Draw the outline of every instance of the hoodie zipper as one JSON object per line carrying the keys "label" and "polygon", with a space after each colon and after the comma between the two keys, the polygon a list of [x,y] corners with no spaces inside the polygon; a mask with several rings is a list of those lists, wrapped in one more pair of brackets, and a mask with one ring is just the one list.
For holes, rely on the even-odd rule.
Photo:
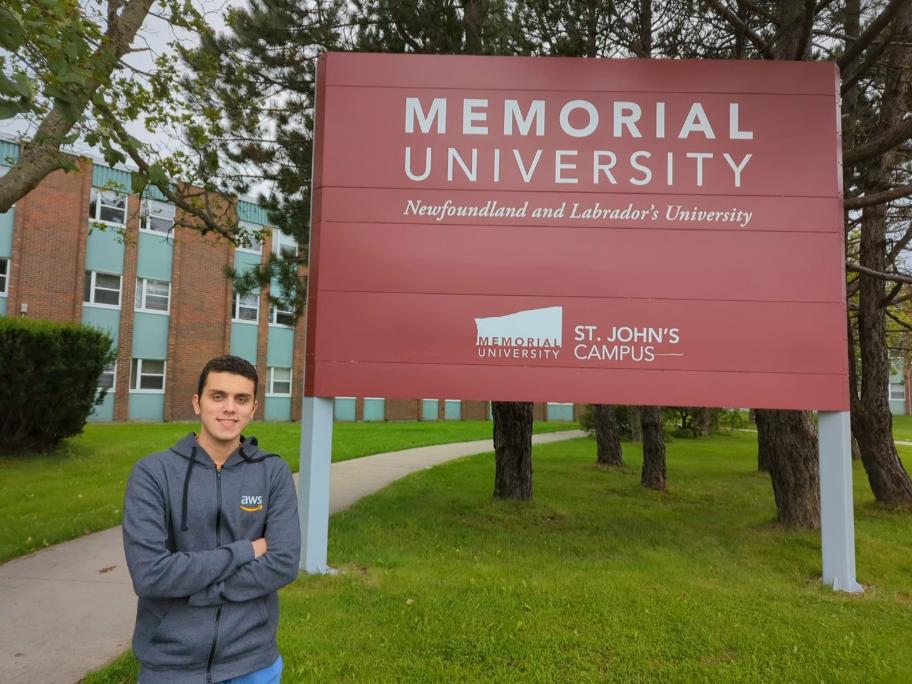
{"label": "hoodie zipper", "polygon": [[[222,610],[222,606],[218,606],[216,612],[214,634],[207,665],[207,683],[212,684],[212,668],[218,644],[220,620]],[[216,540],[217,546],[221,546],[221,537],[220,533],[221,523],[222,492],[221,485],[221,469],[216,467],[217,483],[217,504],[216,527]]]}

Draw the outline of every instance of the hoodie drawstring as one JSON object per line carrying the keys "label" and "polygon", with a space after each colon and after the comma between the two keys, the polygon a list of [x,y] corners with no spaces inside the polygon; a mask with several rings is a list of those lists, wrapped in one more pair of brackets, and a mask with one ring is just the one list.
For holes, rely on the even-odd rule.
{"label": "hoodie drawstring", "polygon": [[188,502],[189,486],[192,469],[196,459],[197,447],[193,446],[191,450],[191,455],[188,464],[184,482],[182,503],[181,522],[181,531],[188,531],[187,514]]}

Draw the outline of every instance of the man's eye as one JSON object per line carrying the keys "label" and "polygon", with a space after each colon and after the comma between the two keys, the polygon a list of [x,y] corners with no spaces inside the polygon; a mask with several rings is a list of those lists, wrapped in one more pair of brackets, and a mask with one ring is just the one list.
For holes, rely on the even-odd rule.
{"label": "man's eye", "polygon": [[219,393],[216,393],[212,395],[212,398],[215,400],[222,400],[224,397],[225,396]]}
{"label": "man's eye", "polygon": [[248,398],[246,397],[238,397],[237,399],[237,403],[243,404],[248,402]]}

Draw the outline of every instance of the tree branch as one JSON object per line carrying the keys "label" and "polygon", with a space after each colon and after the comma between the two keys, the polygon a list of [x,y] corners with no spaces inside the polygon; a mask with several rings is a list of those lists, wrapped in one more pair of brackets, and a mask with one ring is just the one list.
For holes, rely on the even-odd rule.
{"label": "tree branch", "polygon": [[912,138],[912,116],[904,122],[880,137],[870,142],[858,146],[845,152],[843,159],[843,164],[852,165],[876,157],[903,143]]}
{"label": "tree branch", "polygon": [[909,0],[891,0],[881,12],[868,26],[837,62],[840,70],[844,70],[849,65],[866,49],[883,30],[899,10],[906,4]]}
{"label": "tree branch", "polygon": [[859,209],[870,206],[881,204],[912,195],[912,184],[895,187],[891,190],[855,197],[844,199],[844,209]]}
{"label": "tree branch", "polygon": [[845,263],[848,271],[856,272],[862,274],[877,278],[884,281],[900,283],[912,283],[912,276],[900,274],[893,274],[885,273],[868,268],[847,259]]}
{"label": "tree branch", "polygon": [[713,8],[735,29],[742,32],[754,45],[761,54],[767,59],[773,59],[775,58],[769,45],[757,34],[736,14],[719,0],[707,0],[707,4]]}

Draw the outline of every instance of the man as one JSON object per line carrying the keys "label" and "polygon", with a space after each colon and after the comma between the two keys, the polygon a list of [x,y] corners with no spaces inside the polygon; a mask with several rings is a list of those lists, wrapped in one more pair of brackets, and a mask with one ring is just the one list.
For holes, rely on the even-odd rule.
{"label": "man", "polygon": [[280,682],[282,663],[276,644],[278,617],[277,589],[296,579],[299,564],[300,535],[295,492],[290,469],[282,459],[259,449],[255,438],[240,435],[255,414],[258,379],[254,366],[237,356],[221,356],[208,361],[200,376],[192,407],[200,419],[199,434],[190,433],[171,448],[144,458],[133,469],[125,495],[123,533],[126,556],[138,602],[133,649],[141,664],[140,683],[270,684]]}

